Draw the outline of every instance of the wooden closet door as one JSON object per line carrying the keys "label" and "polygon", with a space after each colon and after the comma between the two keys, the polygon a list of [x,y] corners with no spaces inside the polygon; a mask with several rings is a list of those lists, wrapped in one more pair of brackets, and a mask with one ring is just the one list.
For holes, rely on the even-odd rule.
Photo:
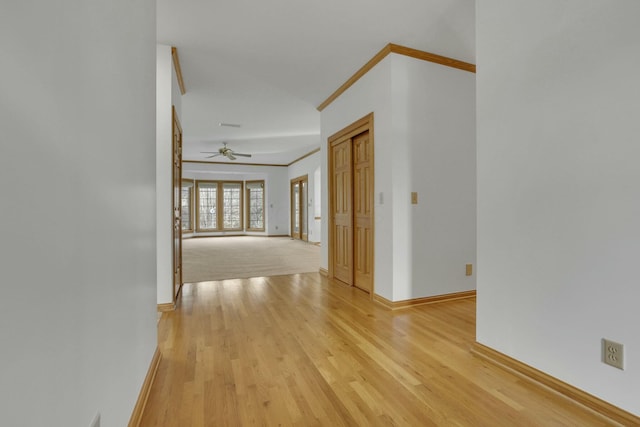
{"label": "wooden closet door", "polygon": [[336,143],[331,146],[331,152],[333,169],[332,174],[333,194],[332,207],[333,227],[332,234],[333,274],[335,278],[351,285],[353,284],[353,236],[352,213],[352,142],[350,138]]}
{"label": "wooden closet door", "polygon": [[368,292],[372,292],[373,242],[373,153],[372,146],[368,131],[353,137],[353,206],[354,228],[354,285]]}
{"label": "wooden closet door", "polygon": [[175,108],[173,108],[173,139],[173,167],[172,171],[173,187],[173,195],[172,199],[173,209],[173,226],[172,237],[173,243],[172,247],[173,255],[173,289],[174,303],[179,293],[182,285],[182,232],[181,197],[182,179],[181,175],[182,167],[182,131]]}

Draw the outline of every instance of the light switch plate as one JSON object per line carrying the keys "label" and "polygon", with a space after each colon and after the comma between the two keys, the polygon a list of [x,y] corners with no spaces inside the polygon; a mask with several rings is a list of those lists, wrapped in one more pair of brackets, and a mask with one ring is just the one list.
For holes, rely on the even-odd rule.
{"label": "light switch plate", "polygon": [[414,204],[418,204],[418,193],[416,192],[412,192],[411,195],[411,203]]}
{"label": "light switch plate", "polygon": [[466,276],[471,276],[473,273],[473,269],[472,264],[466,264]]}

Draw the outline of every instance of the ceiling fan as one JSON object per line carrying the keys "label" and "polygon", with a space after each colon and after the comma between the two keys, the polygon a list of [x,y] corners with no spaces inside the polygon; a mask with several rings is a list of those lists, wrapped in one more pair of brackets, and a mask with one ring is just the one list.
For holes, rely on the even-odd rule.
{"label": "ceiling fan", "polygon": [[234,152],[233,150],[227,147],[227,143],[223,143],[223,147],[221,148],[216,152],[200,152],[205,154],[214,153],[210,156],[205,157],[207,158],[211,158],[219,156],[224,156],[231,160],[236,160],[236,156],[245,157],[251,157],[251,154],[246,154]]}

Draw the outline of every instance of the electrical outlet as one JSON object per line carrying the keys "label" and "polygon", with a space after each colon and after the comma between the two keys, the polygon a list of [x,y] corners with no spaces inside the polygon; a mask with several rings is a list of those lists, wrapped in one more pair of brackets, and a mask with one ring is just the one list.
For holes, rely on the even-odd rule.
{"label": "electrical outlet", "polygon": [[624,370],[624,345],[605,339],[602,340],[603,352],[603,361],[604,363],[622,370]]}

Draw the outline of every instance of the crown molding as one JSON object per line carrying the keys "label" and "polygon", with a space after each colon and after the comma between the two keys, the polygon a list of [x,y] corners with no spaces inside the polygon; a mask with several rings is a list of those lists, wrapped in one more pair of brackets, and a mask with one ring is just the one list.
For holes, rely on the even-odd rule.
{"label": "crown molding", "polygon": [[181,94],[184,95],[186,91],[183,78],[179,59],[178,52],[176,47],[172,47],[171,49],[174,68],[175,70]]}
{"label": "crown molding", "polygon": [[287,166],[290,166],[312,155],[320,151],[321,150],[320,147],[318,147],[310,152],[296,159],[289,163],[288,164]]}
{"label": "crown molding", "polygon": [[322,103],[317,108],[318,112],[324,109],[334,101],[387,56],[391,53],[394,53],[458,69],[474,73],[476,72],[476,66],[473,64],[447,57],[395,44],[389,43],[372,58],[353,75]]}
{"label": "crown molding", "polygon": [[225,165],[233,166],[236,165],[249,166],[272,167],[288,167],[288,164],[270,164],[256,163],[228,162],[207,161],[195,160],[183,160],[182,163],[208,164]]}

